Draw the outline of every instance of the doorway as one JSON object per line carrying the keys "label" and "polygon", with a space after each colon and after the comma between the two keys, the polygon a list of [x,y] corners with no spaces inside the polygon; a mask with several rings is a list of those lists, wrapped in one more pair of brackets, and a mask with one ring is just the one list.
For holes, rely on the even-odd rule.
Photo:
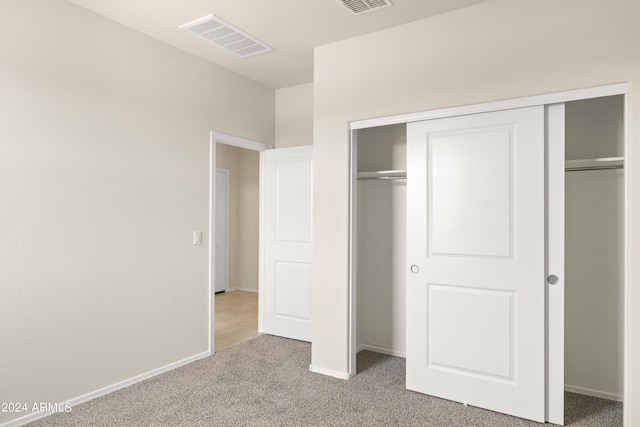
{"label": "doorway", "polygon": [[223,144],[217,144],[216,198],[215,241],[216,258],[215,281],[215,349],[219,350],[254,337],[258,335],[258,248],[259,188],[259,152]]}
{"label": "doorway", "polygon": [[[368,251],[381,249],[361,241],[361,236],[367,226],[370,232],[377,227],[370,222],[362,224],[362,208],[368,211],[372,210],[376,212],[383,208],[387,209],[387,216],[395,217],[402,216],[401,207],[402,202],[393,204],[385,203],[377,207],[373,197],[375,191],[393,202],[393,198],[400,198],[404,197],[401,171],[404,165],[393,164],[392,157],[387,157],[387,163],[375,167],[376,173],[364,173],[358,161],[365,158],[368,163],[375,162],[375,156],[371,153],[363,153],[367,146],[368,138],[365,133],[374,131],[376,120],[352,123],[352,187],[352,218],[351,299],[352,303],[351,320],[351,374],[355,375],[355,354],[358,350],[363,348],[374,351],[380,351],[401,356],[405,349],[401,347],[388,346],[395,341],[404,345],[404,337],[389,335],[389,331],[394,332],[390,325],[377,325],[370,333],[369,338],[362,334],[363,316],[372,309],[362,306],[369,301],[378,299],[378,303],[389,298],[384,296],[362,295],[361,281],[367,274],[371,273],[367,267],[363,268],[360,262],[362,257],[369,257]],[[470,114],[485,111],[504,110],[526,106],[528,101],[524,99],[511,102],[497,103],[470,107],[465,111],[461,109],[452,109],[445,112],[441,111],[426,113],[421,117],[417,115],[395,116],[392,121],[388,119],[381,119],[378,128],[381,133],[384,127],[387,132],[395,127],[396,133],[403,133],[405,124],[413,121],[428,120],[435,118]],[[609,95],[618,95],[619,105],[624,105],[625,87],[610,87],[611,92],[602,92],[603,88],[550,95],[548,104],[541,96],[530,100],[530,105],[545,105],[603,97]],[[373,309],[376,313],[375,319],[383,319],[385,314],[396,317],[395,328],[400,330],[403,326],[394,313],[403,313],[404,308],[401,304],[395,307],[387,305],[386,312],[379,309]],[[625,213],[626,209],[623,196],[619,214],[615,221],[618,232],[625,229]],[[621,262],[622,266],[619,270],[620,288],[616,291],[616,295],[623,295],[625,287],[629,285],[624,280],[625,262]],[[624,156],[624,124],[620,124],[620,129],[622,153],[617,152],[612,154],[593,156],[598,158]],[[400,276],[410,274],[405,261],[401,259],[399,263],[404,265],[393,268],[393,274]],[[618,260],[623,261],[626,257],[626,244],[623,231],[620,235],[620,250]],[[387,340],[386,345],[377,345],[381,348],[376,349],[376,344],[369,339],[376,334]],[[618,307],[620,311],[614,322],[624,323],[624,300]],[[391,288],[384,291],[395,297],[390,300],[397,300],[397,295],[402,295],[405,289],[396,289]],[[628,351],[622,339],[620,343],[618,367],[623,365],[622,358],[623,351]],[[623,336],[624,325],[619,324],[615,333],[619,338]],[[388,231],[404,227],[401,225],[390,223],[386,225]],[[626,174],[620,170],[618,179],[619,183],[624,181]],[[395,244],[393,239],[385,239],[389,245]],[[614,194],[624,194],[624,190],[616,190]],[[559,346],[564,347],[564,335]],[[564,193],[561,207],[564,211]],[[365,204],[361,204],[360,198],[364,198]],[[364,247],[364,252],[360,252],[359,247]],[[562,381],[562,392],[564,392],[564,381]],[[564,176],[564,163],[561,170]],[[576,174],[570,179],[575,181]],[[402,238],[396,233],[395,238]],[[393,139],[385,137],[388,142]],[[568,155],[567,160],[574,158]],[[393,197],[394,192],[399,195]],[[558,367],[552,364],[553,369]],[[382,336],[387,332],[387,337]]]}
{"label": "doorway", "polygon": [[[262,208],[262,178],[261,174],[262,152],[273,147],[269,145],[211,131],[210,152],[211,187],[210,208],[210,230],[209,234],[210,250],[210,296],[209,343],[211,354],[216,350],[216,317],[226,322],[225,329],[218,331],[227,336],[220,342],[226,347],[232,341],[253,334],[254,326],[261,332],[261,271],[262,249],[259,244],[262,240],[261,233],[263,229],[261,212]],[[219,221],[218,200],[224,199],[218,194],[219,180],[227,178],[228,190],[226,199],[228,207],[227,221],[228,237],[227,252],[231,254],[225,258],[220,256],[216,243],[220,240],[216,233]],[[226,290],[240,292],[246,294],[240,298],[229,298],[229,293],[220,297],[225,299],[223,319],[216,315],[216,293],[218,289],[217,279],[221,270],[226,270],[227,282]],[[243,320],[234,315],[233,305],[239,310],[249,311],[257,309],[256,313]],[[230,172],[224,178],[216,172],[220,167]],[[255,296],[246,293],[258,294],[257,308],[253,308]],[[257,325],[248,325],[252,318],[257,318]],[[240,199],[244,208],[240,213],[238,209]],[[238,268],[239,263],[247,265],[251,268]],[[240,227],[243,233],[237,233]],[[238,167],[241,162],[245,167]],[[224,263],[221,268],[217,263]],[[241,270],[241,275],[237,274]]]}
{"label": "doorway", "polygon": [[[258,152],[259,166],[251,169],[258,174],[258,209],[257,252],[258,332],[307,341],[311,341],[311,283],[312,259],[311,255],[312,239],[312,184],[313,146],[303,146],[275,149],[269,145],[227,135],[211,132],[211,155],[210,242],[210,352],[215,351],[215,282],[216,263],[215,236],[215,232],[211,224],[216,224],[216,183],[217,151],[227,146]],[[245,253],[239,253],[237,258],[245,258]]]}

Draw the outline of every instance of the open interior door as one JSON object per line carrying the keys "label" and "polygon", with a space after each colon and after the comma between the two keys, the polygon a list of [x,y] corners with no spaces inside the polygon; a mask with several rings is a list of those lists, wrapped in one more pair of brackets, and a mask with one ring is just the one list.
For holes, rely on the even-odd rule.
{"label": "open interior door", "polygon": [[290,148],[267,150],[264,154],[264,241],[263,332],[274,335],[306,341],[311,341],[311,292],[312,270],[312,168],[313,146],[303,146]]}
{"label": "open interior door", "polygon": [[545,161],[544,107],[540,106],[409,123],[407,130],[408,183],[407,188],[407,257],[409,271],[407,277],[407,365],[406,384],[408,389],[540,422],[545,422]]}

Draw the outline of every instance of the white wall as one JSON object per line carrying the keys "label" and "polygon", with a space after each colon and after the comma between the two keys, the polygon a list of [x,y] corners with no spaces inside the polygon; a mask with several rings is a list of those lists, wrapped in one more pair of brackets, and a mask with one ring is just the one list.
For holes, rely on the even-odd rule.
{"label": "white wall", "polygon": [[283,148],[295,146],[313,145],[313,84],[309,83],[301,85],[284,88],[276,90],[276,122],[275,126],[276,144],[276,148]]}
{"label": "white wall", "polygon": [[[3,0],[0,4],[0,201],[0,402],[63,402],[132,377],[208,351],[208,243],[192,246],[192,231],[199,230],[208,236],[209,208],[209,130],[274,143],[275,91],[60,0]],[[23,414],[0,413],[0,424]]]}
{"label": "white wall", "polygon": [[[640,3],[635,0],[520,0],[494,0],[468,8],[318,48],[315,52],[314,81],[314,275],[313,311],[314,321],[312,364],[320,369],[346,374],[349,368],[348,236],[349,232],[349,121],[534,95],[621,82],[630,82],[628,118],[636,117],[640,96],[636,83],[640,78],[640,55],[637,47],[640,31],[636,18],[640,13]],[[627,165],[631,175],[631,260],[640,259],[640,228],[634,226],[640,207],[640,174],[633,174],[634,169],[640,170],[640,151],[633,148],[640,143],[640,121],[628,120],[629,155]],[[638,360],[640,353],[640,280],[640,263],[630,265],[632,286],[629,298],[632,354]],[[632,365],[627,373],[631,386],[626,407],[626,420],[640,420],[640,368]]]}
{"label": "white wall", "polygon": [[259,152],[240,148],[239,158],[238,213],[238,279],[235,289],[258,292],[258,281],[259,207]]}

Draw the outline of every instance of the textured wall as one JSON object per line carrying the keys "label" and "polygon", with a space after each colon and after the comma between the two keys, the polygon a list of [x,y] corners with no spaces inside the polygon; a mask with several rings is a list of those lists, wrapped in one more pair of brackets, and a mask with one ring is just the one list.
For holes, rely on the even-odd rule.
{"label": "textured wall", "polygon": [[[172,363],[208,351],[208,243],[192,246],[192,231],[199,230],[208,236],[209,208],[209,130],[274,143],[274,91],[61,0],[3,0],[0,4],[0,210],[0,402],[62,402]],[[0,423],[20,415],[1,413]]]}
{"label": "textured wall", "polygon": [[313,83],[306,84],[284,88],[276,90],[276,148],[283,148],[295,146],[313,145]]}

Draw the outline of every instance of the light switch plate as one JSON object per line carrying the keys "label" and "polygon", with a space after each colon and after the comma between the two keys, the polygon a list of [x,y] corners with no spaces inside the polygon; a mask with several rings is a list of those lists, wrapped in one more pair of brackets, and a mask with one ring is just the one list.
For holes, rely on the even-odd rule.
{"label": "light switch plate", "polygon": [[200,231],[194,231],[193,234],[193,245],[201,245],[202,243],[202,232]]}

